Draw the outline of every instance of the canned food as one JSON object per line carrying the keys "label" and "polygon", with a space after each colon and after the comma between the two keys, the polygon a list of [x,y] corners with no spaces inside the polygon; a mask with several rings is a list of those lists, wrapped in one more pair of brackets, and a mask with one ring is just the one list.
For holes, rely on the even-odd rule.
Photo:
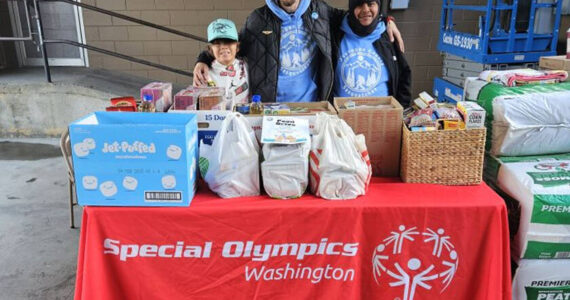
{"label": "canned food", "polygon": [[245,115],[250,113],[250,105],[248,104],[240,103],[235,105],[235,110],[240,113]]}

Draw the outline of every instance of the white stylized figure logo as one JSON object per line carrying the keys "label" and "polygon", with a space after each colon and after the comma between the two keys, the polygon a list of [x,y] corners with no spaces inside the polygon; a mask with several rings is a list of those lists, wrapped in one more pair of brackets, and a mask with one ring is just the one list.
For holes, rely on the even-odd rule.
{"label": "white stylized figure logo", "polygon": [[404,240],[406,239],[410,241],[414,241],[413,235],[419,235],[419,232],[415,231],[417,227],[413,227],[411,228],[406,230],[405,226],[400,224],[399,228],[399,232],[392,231],[391,236],[383,240],[386,242],[386,245],[390,245],[392,243],[394,244],[393,249],[393,254],[398,254],[402,252],[402,248]]}
{"label": "white stylized figure logo", "polygon": [[309,33],[303,29],[299,31],[296,26],[287,26],[282,29],[282,32],[280,44],[281,51],[280,52],[280,59],[282,71],[289,76],[294,76],[300,74],[308,68],[315,54],[316,45],[313,40],[309,37]]}
{"label": "white stylized figure logo", "polygon": [[[416,226],[408,229],[404,225],[400,225],[397,231],[392,231],[388,237],[382,241],[385,242],[377,246],[372,257],[373,273],[376,283],[381,285],[380,276],[386,274],[395,281],[388,281],[389,287],[398,287],[403,286],[403,293],[402,300],[413,300],[419,287],[428,290],[432,289],[436,280],[440,278],[441,293],[449,286],[457,271],[458,265],[458,255],[448,235],[444,235],[445,231],[441,228],[435,231],[428,228],[420,234]],[[431,260],[427,262],[420,259],[425,253],[431,251]],[[421,235],[427,237],[423,240],[413,238]],[[444,248],[447,253],[446,258],[441,258]],[[387,246],[392,245],[391,255],[387,250]]]}
{"label": "white stylized figure logo", "polygon": [[344,85],[344,91],[351,96],[366,96],[375,93],[376,88],[382,77],[382,67],[384,64],[377,54],[368,49],[360,48],[354,48],[356,49],[351,49],[341,56],[340,61],[340,69],[341,75]]}

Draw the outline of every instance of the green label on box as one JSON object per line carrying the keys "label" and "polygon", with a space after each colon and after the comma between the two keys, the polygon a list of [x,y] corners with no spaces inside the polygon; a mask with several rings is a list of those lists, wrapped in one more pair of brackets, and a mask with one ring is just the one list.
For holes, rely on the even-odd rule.
{"label": "green label on box", "polygon": [[525,287],[527,298],[527,300],[570,300],[570,286],[560,286],[556,287]]}
{"label": "green label on box", "polygon": [[525,259],[566,259],[570,258],[570,243],[552,243],[548,242],[528,241],[526,250],[523,257]]}
{"label": "green label on box", "polygon": [[531,218],[531,223],[570,225],[570,195],[534,195],[534,205]]}

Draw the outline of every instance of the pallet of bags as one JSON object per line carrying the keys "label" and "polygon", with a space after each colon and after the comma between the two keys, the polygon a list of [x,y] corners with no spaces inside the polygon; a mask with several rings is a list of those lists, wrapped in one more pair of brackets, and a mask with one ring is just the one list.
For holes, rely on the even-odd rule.
{"label": "pallet of bags", "polygon": [[570,299],[570,260],[566,259],[564,260],[522,260],[519,264],[518,268],[513,279],[512,292],[513,290],[513,300],[563,300]]}
{"label": "pallet of bags", "polygon": [[511,209],[509,213],[512,234],[514,238],[511,244],[512,256],[515,261],[522,259],[559,259],[570,258],[570,154],[561,155],[491,158],[498,167],[488,167],[496,170],[496,178],[488,181],[506,195],[507,204]]}
{"label": "pallet of bags", "polygon": [[465,93],[464,98],[471,101],[475,101],[487,111],[485,123],[488,130],[487,150],[494,156],[519,156],[564,153],[570,152],[570,82],[554,84],[531,84],[514,87],[507,87],[496,83],[492,83],[476,78],[467,78],[465,85]]}

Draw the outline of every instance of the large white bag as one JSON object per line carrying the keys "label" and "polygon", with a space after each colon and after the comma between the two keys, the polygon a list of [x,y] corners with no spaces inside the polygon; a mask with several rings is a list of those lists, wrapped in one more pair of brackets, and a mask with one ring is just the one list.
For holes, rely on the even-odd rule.
{"label": "large white bag", "polygon": [[513,280],[512,287],[512,300],[545,300],[570,299],[570,260],[566,259],[560,260],[536,260],[524,260],[520,261]]}
{"label": "large white bag", "polygon": [[562,92],[538,93],[519,95],[500,96],[493,100],[493,122],[491,154],[497,156],[517,156],[550,154],[570,152],[570,91]]}
{"label": "large white bag", "polygon": [[311,142],[309,130],[309,122],[306,120],[292,117],[272,116],[267,116],[263,118],[262,141],[263,145],[262,149],[264,160],[261,164],[261,169],[264,189],[271,198],[288,199],[301,197],[304,193],[309,183],[308,174],[308,160]]}
{"label": "large white bag", "polygon": [[289,199],[302,197],[308,185],[308,157],[310,149],[310,141],[296,144],[264,144],[262,148],[263,155],[265,160],[261,165],[263,184],[265,191],[270,197],[280,199]]}
{"label": "large white bag", "polygon": [[311,192],[317,196],[330,200],[353,199],[366,193],[372,173],[370,162],[366,147],[364,135],[356,135],[343,119],[323,113],[318,113],[317,118],[310,156],[310,182]]}
{"label": "large white bag", "polygon": [[211,190],[223,198],[227,198],[247,196],[255,196],[260,194],[259,179],[259,146],[256,139],[255,134],[248,122],[240,113],[230,113],[226,117],[215,137],[211,146],[200,142],[200,157],[199,162],[201,174]]}

